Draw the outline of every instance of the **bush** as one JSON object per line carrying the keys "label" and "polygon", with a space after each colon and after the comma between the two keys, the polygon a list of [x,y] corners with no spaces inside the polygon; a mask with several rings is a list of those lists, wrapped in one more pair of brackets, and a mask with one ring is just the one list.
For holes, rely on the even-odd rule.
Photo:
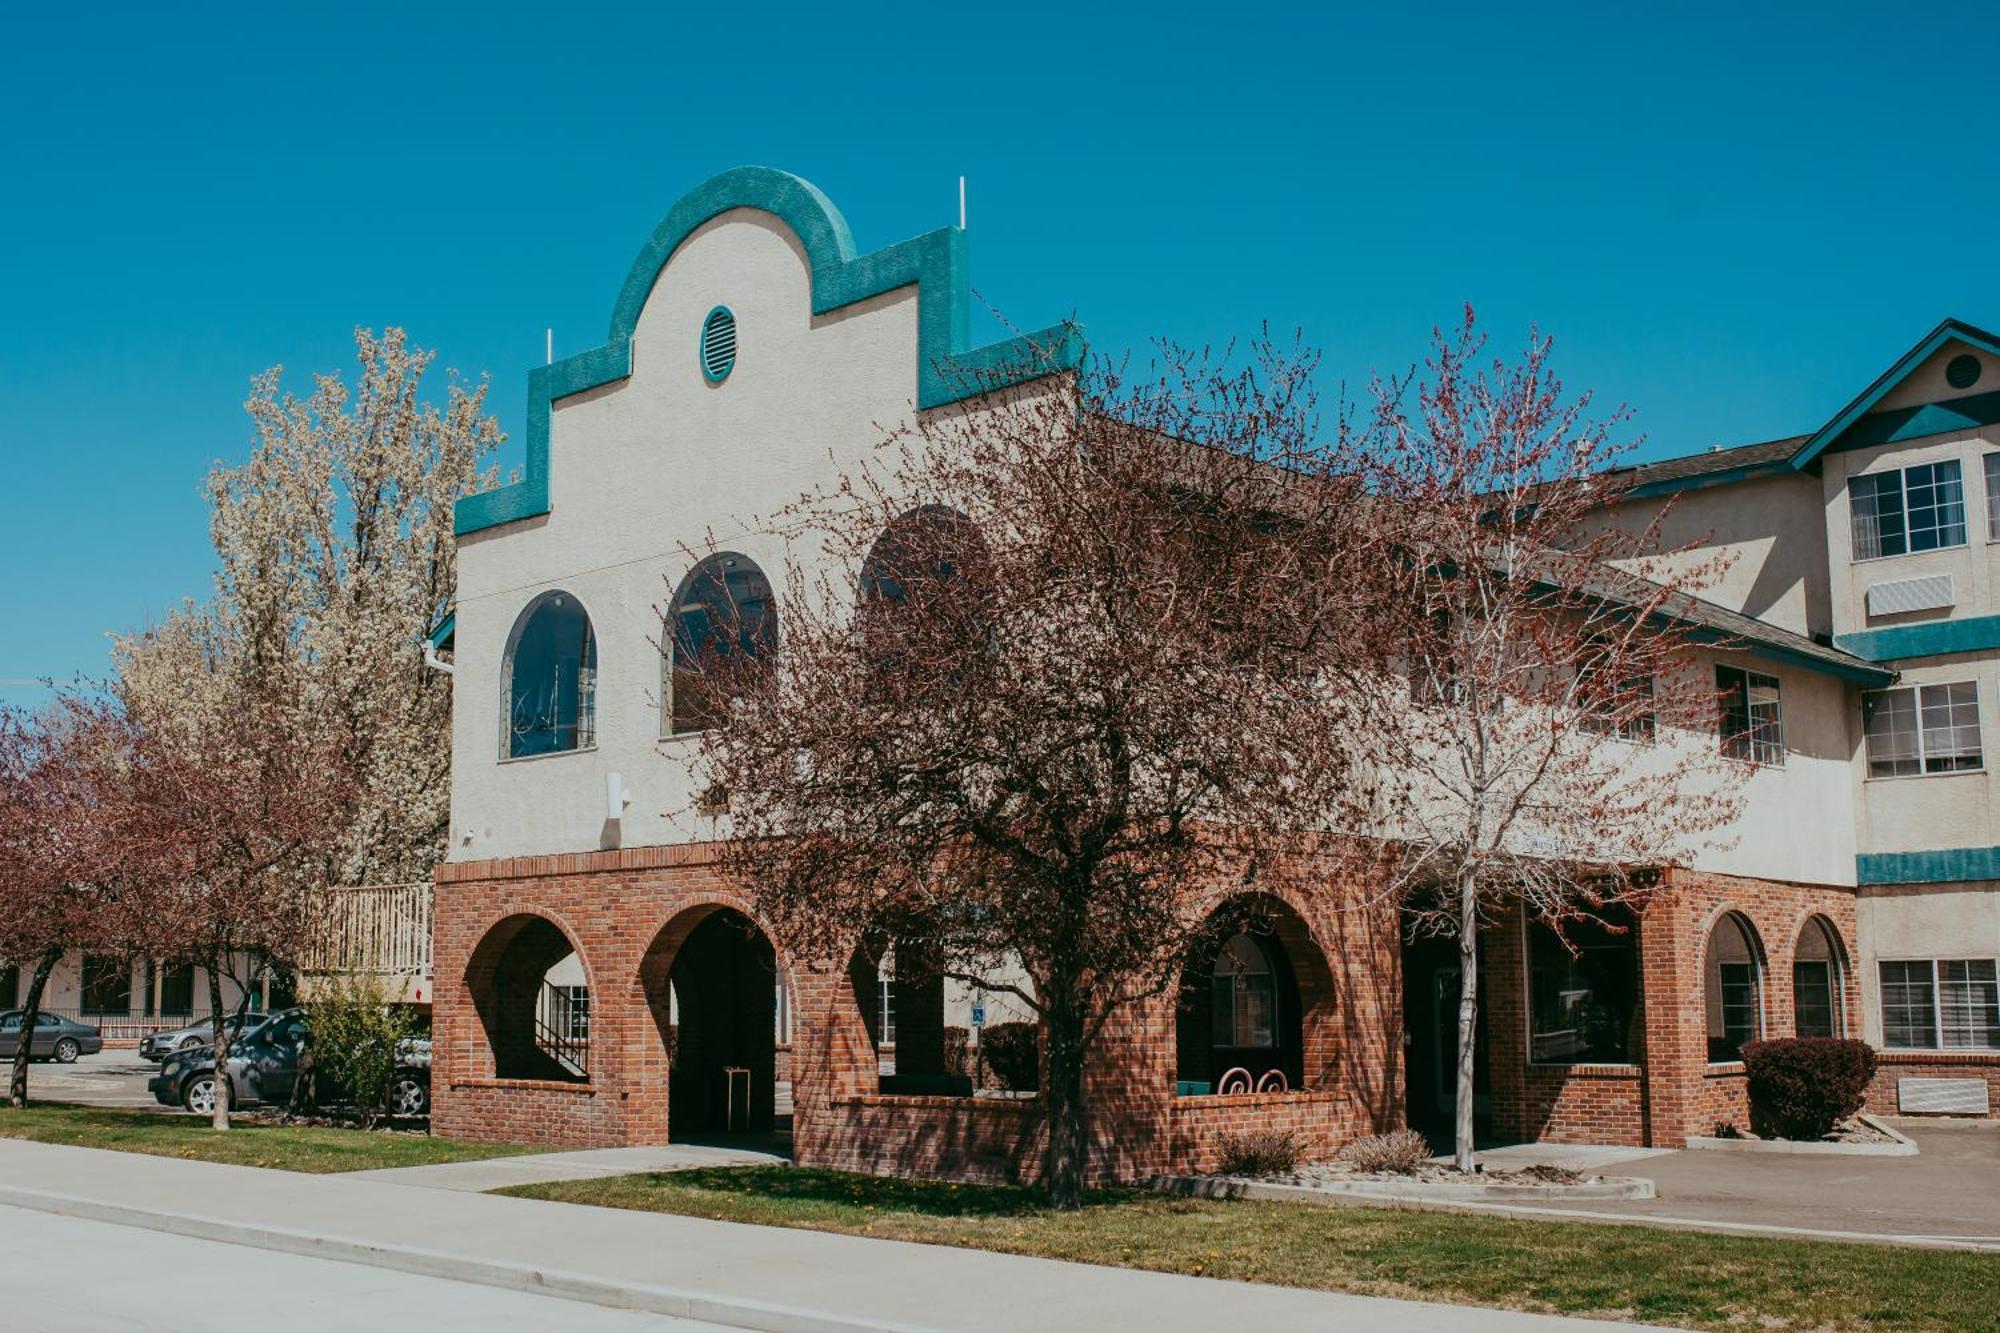
{"label": "bush", "polygon": [[944,1072],[949,1075],[969,1078],[973,1072],[969,1067],[970,1055],[968,1044],[968,1028],[948,1025],[943,1028],[942,1040]]}
{"label": "bush", "polygon": [[1787,1038],[1746,1044],[1742,1053],[1746,1067],[1753,1129],[1763,1136],[1806,1140],[1821,1139],[1861,1109],[1876,1066],[1875,1053],[1864,1041],[1832,1038]]}
{"label": "bush", "polygon": [[1295,1169],[1304,1149],[1293,1131],[1268,1129],[1224,1136],[1221,1142],[1221,1173],[1231,1175],[1260,1175],[1289,1173]]}
{"label": "bush", "polygon": [[1342,1160],[1358,1171],[1403,1174],[1413,1173],[1432,1156],[1429,1143],[1423,1135],[1406,1128],[1388,1133],[1364,1137],[1350,1143],[1341,1151]]}
{"label": "bush", "polygon": [[365,1125],[373,1125],[387,1110],[398,1064],[400,1044],[412,1035],[413,1026],[407,1014],[391,1004],[381,983],[373,977],[334,977],[308,1008],[308,1049],[315,1076],[348,1093]]}
{"label": "bush", "polygon": [[980,1038],[980,1055],[1007,1091],[1033,1092],[1039,1087],[1039,1034],[1035,1024],[1023,1022],[1000,1023],[983,1029]]}

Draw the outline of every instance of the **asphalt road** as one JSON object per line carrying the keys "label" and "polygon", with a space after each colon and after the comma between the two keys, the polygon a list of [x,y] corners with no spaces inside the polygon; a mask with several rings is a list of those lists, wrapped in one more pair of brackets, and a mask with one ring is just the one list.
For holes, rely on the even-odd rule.
{"label": "asphalt road", "polygon": [[225,1296],[223,1327],[281,1329],[288,1333],[350,1333],[354,1329],[408,1327],[439,1333],[473,1329],[483,1333],[693,1333],[718,1326],[320,1259],[315,1259],[0,1206],[0,1327],[32,1333],[206,1333],[218,1326],[210,1313],[220,1288]]}
{"label": "asphalt road", "polygon": [[62,1065],[52,1061],[31,1063],[29,1071],[29,1093],[31,1100],[63,1101],[98,1106],[157,1109],[158,1104],[146,1088],[146,1082],[158,1068],[130,1049],[105,1051],[82,1057],[72,1065]]}

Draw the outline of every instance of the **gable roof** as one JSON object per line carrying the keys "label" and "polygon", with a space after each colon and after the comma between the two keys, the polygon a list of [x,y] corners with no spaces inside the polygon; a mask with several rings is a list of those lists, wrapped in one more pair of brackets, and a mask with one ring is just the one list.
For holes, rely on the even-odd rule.
{"label": "gable roof", "polygon": [[[1791,459],[1791,468],[1802,471],[1859,422],[1868,412],[1948,342],[1959,341],[2000,358],[2000,337],[1960,320],[1947,318],[1901,357],[1862,392],[1800,446]],[[1951,429],[1954,424],[1948,411],[1936,427],[1939,431]],[[1912,415],[1920,418],[1929,408],[1915,409]],[[1993,395],[1974,395],[1982,399]],[[1899,436],[1913,432],[1896,432]],[[1926,430],[1918,433],[1937,433]]]}

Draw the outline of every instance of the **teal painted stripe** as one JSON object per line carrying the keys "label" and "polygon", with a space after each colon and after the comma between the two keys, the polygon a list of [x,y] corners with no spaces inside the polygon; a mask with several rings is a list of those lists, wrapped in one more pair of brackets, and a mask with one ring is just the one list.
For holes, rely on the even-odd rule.
{"label": "teal painted stripe", "polygon": [[2000,615],[1961,618],[1889,627],[1836,636],[1835,646],[1855,656],[1876,662],[2000,649]]}
{"label": "teal painted stripe", "polygon": [[432,646],[443,651],[453,640],[455,632],[455,613],[447,613],[426,636]]}
{"label": "teal painted stripe", "polygon": [[840,212],[820,190],[798,177],[769,168],[743,167],[720,173],[676,202],[638,253],[615,304],[605,345],[530,372],[525,466],[521,481],[458,501],[454,528],[460,535],[545,514],[549,509],[549,422],[553,400],[629,376],[633,333],[646,301],[671,255],[697,228],[732,208],[752,208],[775,216],[792,230],[809,258],[813,314],[823,314],[910,284],[918,288],[917,404],[924,410],[1077,367],[1085,355],[1081,328],[1067,323],[976,348],[970,347],[969,251],[963,230],[946,227],[865,255],[856,255],[852,234]]}
{"label": "teal painted stripe", "polygon": [[2000,879],[2000,846],[1993,847],[1944,849],[1896,853],[1865,853],[1857,855],[1857,882],[1863,885],[1973,881]]}
{"label": "teal painted stripe", "polygon": [[1966,431],[2000,422],[2000,390],[1941,402],[1883,412],[1862,418],[1841,436],[1833,447],[1834,452],[1861,448],[1948,433]]}

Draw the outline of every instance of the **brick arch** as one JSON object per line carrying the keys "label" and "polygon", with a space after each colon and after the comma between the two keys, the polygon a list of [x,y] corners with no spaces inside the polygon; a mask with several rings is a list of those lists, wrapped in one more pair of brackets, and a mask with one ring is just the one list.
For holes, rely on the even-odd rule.
{"label": "brick arch", "polygon": [[1798,1017],[1797,965],[1800,961],[1800,945],[1809,930],[1820,929],[1829,942],[1833,966],[1834,1036],[1845,1037],[1855,1036],[1859,1018],[1858,981],[1855,975],[1855,952],[1832,915],[1816,904],[1796,913],[1785,939],[1786,959],[1780,973],[1785,977],[1784,994],[1789,1021],[1786,1033],[1770,1035],[1797,1035]]}
{"label": "brick arch", "polygon": [[[1301,903],[1289,892],[1261,888],[1216,894],[1203,903],[1204,938],[1183,958],[1176,988],[1175,1037],[1176,1077],[1210,1078],[1223,1071],[1197,1069],[1210,1050],[1207,972],[1219,947],[1236,932],[1231,917],[1239,914],[1278,947],[1272,960],[1277,983],[1280,1061],[1292,1090],[1316,1090],[1332,1086],[1338,1075],[1338,1055],[1342,1048],[1338,989],[1328,954]],[[1294,1041],[1297,1050],[1283,1049]]]}
{"label": "brick arch", "polygon": [[[793,1001],[796,1024],[804,1006],[798,969],[776,935],[743,897],[728,892],[712,892],[680,905],[646,935],[627,993],[624,1063],[629,1072],[627,1097],[641,1102],[639,1113],[649,1119],[657,1114],[667,1132],[711,1130],[720,1122],[716,1089],[707,1086],[707,1074],[732,1065],[751,1069],[752,1128],[771,1129],[777,1069],[774,1032],[757,1030],[766,1015],[774,1024],[772,983],[783,980]],[[673,998],[677,972],[681,990],[677,1032]]]}
{"label": "brick arch", "polygon": [[[1750,910],[1727,900],[1716,905],[1705,917],[1698,935],[1698,976],[1705,1030],[1712,1035],[1722,1018],[1719,1011],[1723,1005],[1719,967],[1724,961],[1715,956],[1716,937],[1725,922],[1733,922],[1739,931],[1751,956],[1757,1011],[1752,1040],[1766,1039],[1781,1027],[1789,1027],[1789,990],[1781,995],[1772,983],[1771,951],[1765,940],[1765,934]],[[1711,968],[1716,969],[1715,988],[1710,987]],[[1712,1040],[1709,1063],[1715,1063]]]}
{"label": "brick arch", "polygon": [[469,1042],[467,1069],[476,1077],[536,1080],[587,1084],[606,1073],[593,1061],[585,1061],[585,1075],[578,1076],[537,1044],[535,1029],[536,1010],[543,978],[549,969],[574,953],[584,971],[586,985],[595,993],[594,969],[575,929],[556,913],[534,904],[508,902],[486,915],[466,961],[462,981],[484,1042]]}

